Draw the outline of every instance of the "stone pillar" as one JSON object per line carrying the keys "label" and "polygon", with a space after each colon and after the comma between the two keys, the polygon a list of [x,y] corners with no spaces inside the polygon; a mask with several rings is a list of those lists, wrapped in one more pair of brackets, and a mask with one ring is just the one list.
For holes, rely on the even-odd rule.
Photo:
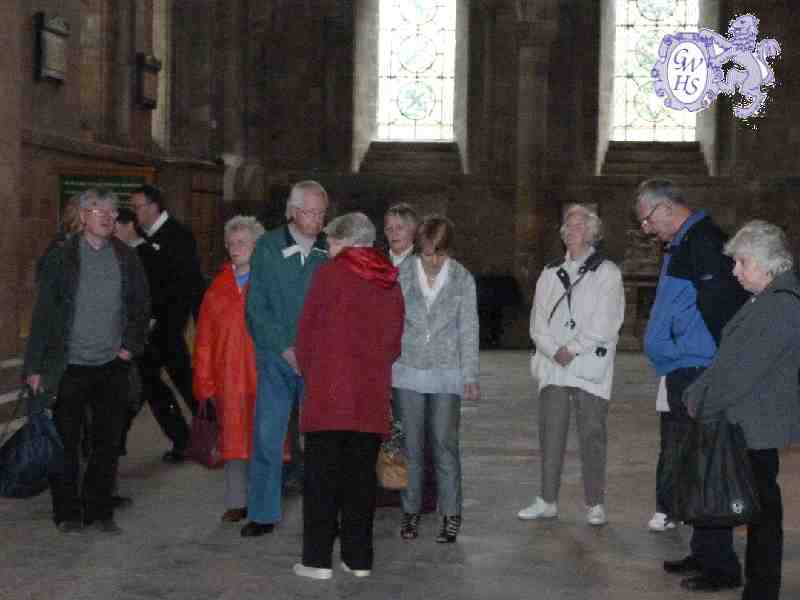
{"label": "stone pillar", "polygon": [[536,278],[543,262],[543,235],[547,220],[552,221],[554,216],[547,213],[547,200],[545,193],[547,154],[547,115],[549,88],[550,49],[556,34],[556,24],[550,21],[519,22],[518,51],[517,133],[516,179],[517,183],[517,195],[515,205],[515,230],[514,273],[526,298],[532,298]]}
{"label": "stone pillar", "polygon": [[3,99],[0,109],[0,308],[0,362],[15,356],[22,349],[19,334],[20,312],[17,295],[19,287],[22,238],[21,240],[20,188],[22,121],[22,102],[20,82],[31,75],[22,73],[23,59],[21,45],[21,35],[26,28],[22,20],[29,11],[23,9],[21,0],[0,3],[0,21],[6,25],[0,30],[0,87],[0,95]]}

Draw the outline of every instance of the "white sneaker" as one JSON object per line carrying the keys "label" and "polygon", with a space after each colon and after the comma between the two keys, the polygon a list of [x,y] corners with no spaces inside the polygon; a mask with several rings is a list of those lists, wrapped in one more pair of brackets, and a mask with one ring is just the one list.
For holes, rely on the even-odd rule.
{"label": "white sneaker", "polygon": [[323,580],[332,578],[332,569],[309,567],[297,562],[293,567],[293,571],[296,575],[309,578]]}
{"label": "white sneaker", "polygon": [[656,512],[652,517],[648,523],[648,530],[655,532],[662,532],[670,529],[674,529],[676,525],[674,521],[670,520],[666,513]]}
{"label": "white sneaker", "polygon": [[607,523],[607,518],[605,510],[603,504],[599,504],[588,508],[587,519],[588,524],[594,526],[598,526],[603,525]]}
{"label": "white sneaker", "polygon": [[557,503],[546,503],[541,497],[537,497],[531,505],[519,511],[517,515],[520,520],[534,520],[542,518],[554,518],[558,516]]}
{"label": "white sneaker", "polygon": [[350,573],[354,576],[360,578],[367,577],[371,575],[371,570],[367,569],[352,569],[342,560],[341,565],[342,570],[348,573]]}

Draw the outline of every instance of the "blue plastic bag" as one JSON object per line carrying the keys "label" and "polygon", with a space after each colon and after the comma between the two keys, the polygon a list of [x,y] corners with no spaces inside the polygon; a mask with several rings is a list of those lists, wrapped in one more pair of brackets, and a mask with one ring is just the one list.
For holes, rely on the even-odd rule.
{"label": "blue plastic bag", "polygon": [[20,394],[18,403],[27,402],[27,421],[0,447],[0,496],[14,498],[27,498],[40,493],[48,487],[48,475],[61,469],[63,464],[63,447],[52,418],[46,410],[48,399],[45,393],[35,394],[27,385]]}

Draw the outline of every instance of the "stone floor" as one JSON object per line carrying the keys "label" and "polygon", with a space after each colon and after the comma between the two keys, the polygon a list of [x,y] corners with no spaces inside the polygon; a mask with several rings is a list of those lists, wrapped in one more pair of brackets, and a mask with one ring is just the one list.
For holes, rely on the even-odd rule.
{"label": "stone floor", "polygon": [[[241,539],[238,527],[221,524],[223,490],[222,473],[190,464],[171,466],[159,461],[166,445],[147,410],[142,413],[132,432],[131,452],[121,467],[122,491],[134,497],[134,505],[116,516],[125,533],[111,538],[94,532],[76,536],[60,535],[50,522],[48,494],[24,501],[0,500],[0,599],[213,600],[348,598],[379,599],[544,599],[640,600],[690,597],[679,589],[677,578],[662,573],[661,560],[683,556],[690,529],[684,528],[662,534],[649,533],[644,526],[653,511],[654,467],[658,442],[654,376],[639,354],[620,355],[609,421],[609,525],[597,529],[586,525],[574,438],[570,442],[562,487],[559,520],[542,523],[517,521],[516,512],[537,494],[539,473],[535,407],[525,352],[493,352],[482,354],[482,401],[463,406],[464,526],[457,545],[435,545],[436,518],[423,519],[420,539],[407,543],[397,537],[398,509],[380,509],[376,519],[374,576],[360,581],[337,571],[332,581],[311,581],[294,576],[290,568],[299,559],[301,540],[301,501],[296,497],[286,501],[284,520],[272,535],[257,539]],[[783,455],[782,476],[786,514],[784,599],[800,596],[800,454],[789,451]],[[737,546],[743,556],[745,531],[737,531]],[[739,593],[729,592],[705,597],[737,598]]]}

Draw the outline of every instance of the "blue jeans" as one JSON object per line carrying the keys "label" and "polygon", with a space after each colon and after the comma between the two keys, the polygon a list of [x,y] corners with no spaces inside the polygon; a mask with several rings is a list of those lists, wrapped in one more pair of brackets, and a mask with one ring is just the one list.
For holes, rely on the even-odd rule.
{"label": "blue jeans", "polygon": [[423,497],[424,463],[426,432],[432,446],[439,500],[439,512],[445,516],[462,515],[462,489],[459,433],[461,397],[454,394],[423,394],[406,389],[394,388],[394,408],[403,428],[405,449],[408,460],[408,486],[401,494],[403,511],[407,513],[420,513]]}
{"label": "blue jeans", "polygon": [[257,355],[258,385],[253,437],[253,448],[250,460],[248,498],[248,517],[253,521],[264,524],[279,522],[281,517],[283,445],[292,408],[299,403],[303,392],[303,381],[280,356],[273,353],[266,353]]}

